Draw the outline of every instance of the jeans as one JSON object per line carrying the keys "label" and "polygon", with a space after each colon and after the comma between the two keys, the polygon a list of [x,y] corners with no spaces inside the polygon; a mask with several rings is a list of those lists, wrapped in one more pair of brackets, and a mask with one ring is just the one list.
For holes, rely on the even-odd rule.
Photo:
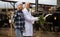
{"label": "jeans", "polygon": [[15,29],[15,33],[17,37],[23,37],[22,34],[23,36],[22,31],[19,30],[21,29]]}

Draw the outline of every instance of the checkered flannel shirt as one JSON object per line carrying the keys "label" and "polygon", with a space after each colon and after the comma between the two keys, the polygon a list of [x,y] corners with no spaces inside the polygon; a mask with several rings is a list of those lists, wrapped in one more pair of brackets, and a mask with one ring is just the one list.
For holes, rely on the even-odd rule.
{"label": "checkered flannel shirt", "polygon": [[22,30],[26,29],[25,28],[24,24],[25,26],[25,20],[24,15],[22,11],[15,11],[14,16],[13,15],[15,25],[14,28],[17,29],[15,28]]}

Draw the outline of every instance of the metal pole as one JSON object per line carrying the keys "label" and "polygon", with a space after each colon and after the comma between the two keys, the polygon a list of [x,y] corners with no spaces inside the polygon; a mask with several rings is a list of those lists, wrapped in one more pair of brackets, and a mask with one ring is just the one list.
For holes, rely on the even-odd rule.
{"label": "metal pole", "polygon": [[15,11],[15,2],[13,6],[14,8],[14,13]]}
{"label": "metal pole", "polygon": [[35,7],[35,11],[38,12],[38,0],[35,0],[35,5],[36,3]]}

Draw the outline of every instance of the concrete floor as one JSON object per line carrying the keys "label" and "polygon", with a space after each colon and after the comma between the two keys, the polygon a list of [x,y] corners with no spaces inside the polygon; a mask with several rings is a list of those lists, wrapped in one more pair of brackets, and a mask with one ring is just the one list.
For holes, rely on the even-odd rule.
{"label": "concrete floor", "polygon": [[[50,32],[46,31],[48,32],[39,31],[35,31],[34,34],[34,36],[32,37],[60,37],[60,33],[56,32]],[[4,28],[2,29],[0,29],[0,37],[16,37],[15,32],[14,34],[14,30],[13,30],[9,28],[10,29]]]}
{"label": "concrete floor", "polygon": [[60,37],[60,33],[56,32],[45,32],[39,31],[38,33],[38,31],[34,34],[35,36],[33,37]]}

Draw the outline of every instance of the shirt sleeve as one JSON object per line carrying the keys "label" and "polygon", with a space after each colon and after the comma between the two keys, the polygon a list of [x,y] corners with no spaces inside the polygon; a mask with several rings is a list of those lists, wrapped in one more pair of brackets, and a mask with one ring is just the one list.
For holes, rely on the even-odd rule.
{"label": "shirt sleeve", "polygon": [[23,11],[25,19],[26,20],[32,22],[33,22],[37,19],[31,15],[30,17],[28,11]]}
{"label": "shirt sleeve", "polygon": [[14,21],[17,16],[17,12],[15,12],[13,17]]}
{"label": "shirt sleeve", "polygon": [[31,16],[35,22],[36,21],[38,20],[38,17],[35,17],[31,15]]}

